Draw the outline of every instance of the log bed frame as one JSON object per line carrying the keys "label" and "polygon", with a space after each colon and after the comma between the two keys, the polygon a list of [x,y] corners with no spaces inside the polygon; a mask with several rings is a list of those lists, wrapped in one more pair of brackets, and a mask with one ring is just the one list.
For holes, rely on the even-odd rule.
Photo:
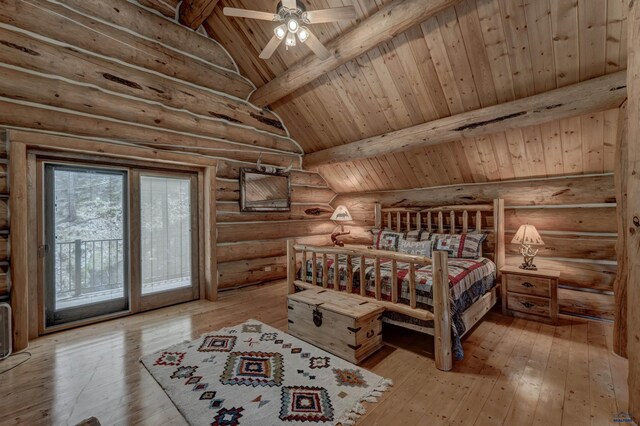
{"label": "log bed frame", "polygon": [[[360,294],[352,294],[353,279],[352,258],[359,257],[361,266],[365,264],[365,259],[373,259],[375,271],[375,303],[390,311],[421,320],[434,320],[434,330],[425,332],[434,336],[435,359],[437,369],[448,371],[452,369],[450,306],[450,294],[448,274],[448,253],[444,251],[434,251],[432,258],[358,247],[332,247],[297,244],[292,239],[287,241],[287,278],[290,294],[295,293],[297,288],[304,289],[317,288],[317,257],[322,256],[322,287],[327,289],[329,271],[327,259],[331,255],[334,260],[334,265],[338,265],[338,255],[347,256],[347,294],[354,299],[362,301],[372,301],[372,297],[366,296],[366,268],[360,268]],[[468,332],[496,303],[500,286],[500,269],[505,263],[504,230],[504,200],[498,198],[491,204],[422,208],[418,207],[404,208],[384,208],[378,203],[375,208],[375,227],[381,228],[386,217],[386,228],[394,229],[398,232],[425,229],[431,232],[448,233],[467,232],[470,228],[470,212],[474,214],[474,230],[493,234],[494,250],[488,257],[492,257],[497,269],[498,284],[489,292],[484,295],[462,314],[462,319]],[[398,303],[398,290],[396,284],[391,287],[391,301],[382,300],[381,289],[380,259],[390,259],[392,263],[392,282],[397,282],[397,263],[401,262],[410,264],[408,275],[410,299],[409,305]],[[433,313],[427,310],[418,308],[416,298],[416,265],[429,265],[433,265]],[[312,283],[295,278],[300,264],[305,265],[310,253],[312,261]],[[483,215],[493,214],[493,230],[482,228]],[[334,267],[334,282],[339,282],[339,268]],[[450,220],[445,224],[445,213]],[[457,226],[459,216],[461,227]],[[393,222],[395,216],[395,227]]]}

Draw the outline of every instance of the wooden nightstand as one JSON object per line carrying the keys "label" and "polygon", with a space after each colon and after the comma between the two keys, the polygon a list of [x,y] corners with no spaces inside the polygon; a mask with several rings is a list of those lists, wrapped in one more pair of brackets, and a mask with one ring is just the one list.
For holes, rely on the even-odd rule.
{"label": "wooden nightstand", "polygon": [[511,315],[522,318],[556,324],[558,319],[558,302],[557,289],[560,272],[551,270],[539,269],[535,271],[524,270],[514,266],[504,266],[501,270],[503,278],[502,310],[505,315]]}

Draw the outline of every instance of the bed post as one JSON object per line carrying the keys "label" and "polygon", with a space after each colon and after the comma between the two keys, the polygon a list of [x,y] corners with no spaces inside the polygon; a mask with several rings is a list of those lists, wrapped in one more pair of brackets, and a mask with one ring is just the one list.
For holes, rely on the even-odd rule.
{"label": "bed post", "polygon": [[[292,239],[287,239],[287,278],[289,295],[295,293],[295,288],[296,264],[296,254],[294,246],[296,241]],[[305,267],[303,264],[303,268]]]}
{"label": "bed post", "polygon": [[374,215],[375,225],[374,227],[378,229],[382,229],[383,228],[382,224],[383,220],[382,215],[382,209],[381,204],[380,202],[376,202],[374,208]]}
{"label": "bed post", "polygon": [[497,279],[500,283],[501,276],[500,269],[505,265],[505,222],[504,224],[505,216],[504,217],[505,208],[504,199],[494,199],[494,224],[495,246],[495,250],[494,257],[497,270]]}
{"label": "bed post", "polygon": [[434,346],[436,367],[440,370],[445,371],[452,370],[451,334],[450,305],[450,292],[448,272],[448,251],[434,251],[432,260],[433,274],[432,290],[433,294],[434,326]]}

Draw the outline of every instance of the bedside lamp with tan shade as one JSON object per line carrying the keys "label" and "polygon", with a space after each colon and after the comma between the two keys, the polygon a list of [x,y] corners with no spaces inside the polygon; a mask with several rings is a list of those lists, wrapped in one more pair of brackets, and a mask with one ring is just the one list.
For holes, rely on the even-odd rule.
{"label": "bedside lamp with tan shade", "polygon": [[521,269],[530,270],[537,270],[537,266],[533,264],[534,259],[538,252],[538,249],[533,249],[532,246],[543,246],[544,243],[534,225],[524,224],[518,230],[512,241],[513,244],[521,244],[520,250],[520,254],[523,255],[524,261],[520,267]]}
{"label": "bedside lamp with tan shade", "polygon": [[[346,206],[340,204],[335,210],[331,216],[330,220],[337,222],[345,222],[352,221],[352,217],[349,212]],[[344,231],[344,226],[345,225],[341,224],[339,230],[334,231],[331,235],[331,239],[334,246],[344,247],[344,243],[336,238],[339,236],[350,234],[350,231]]]}

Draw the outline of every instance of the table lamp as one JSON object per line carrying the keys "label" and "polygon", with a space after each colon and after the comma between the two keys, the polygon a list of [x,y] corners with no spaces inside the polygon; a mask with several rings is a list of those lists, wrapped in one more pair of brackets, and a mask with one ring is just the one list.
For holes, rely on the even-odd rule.
{"label": "table lamp", "polygon": [[[335,222],[345,222],[352,221],[352,218],[346,206],[340,204],[335,210],[332,215],[330,219]],[[331,239],[334,246],[344,247],[344,243],[336,238],[342,235],[350,234],[350,231],[344,231],[344,226],[342,223],[339,230],[334,231],[331,235]]]}
{"label": "table lamp", "polygon": [[537,270],[537,266],[533,264],[533,261],[538,252],[538,249],[533,249],[532,246],[543,246],[544,243],[534,225],[524,224],[518,230],[512,241],[513,244],[520,244],[520,254],[523,255],[524,261],[520,267],[521,269],[530,270]]}

